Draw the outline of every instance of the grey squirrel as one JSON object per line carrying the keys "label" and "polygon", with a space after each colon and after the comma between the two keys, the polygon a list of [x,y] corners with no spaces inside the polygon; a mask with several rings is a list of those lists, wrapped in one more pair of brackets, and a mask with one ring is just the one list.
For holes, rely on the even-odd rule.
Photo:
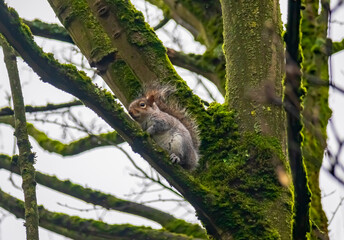
{"label": "grey squirrel", "polygon": [[171,163],[177,163],[187,170],[193,170],[197,167],[199,157],[198,153],[199,145],[199,138],[195,122],[189,118],[185,110],[178,107],[178,105],[167,101],[168,96],[174,91],[171,87],[165,87],[163,88],[157,88],[146,91],[143,97],[135,100],[129,105],[129,113],[141,126],[143,130],[148,132],[158,145],[167,151],[170,155]]}

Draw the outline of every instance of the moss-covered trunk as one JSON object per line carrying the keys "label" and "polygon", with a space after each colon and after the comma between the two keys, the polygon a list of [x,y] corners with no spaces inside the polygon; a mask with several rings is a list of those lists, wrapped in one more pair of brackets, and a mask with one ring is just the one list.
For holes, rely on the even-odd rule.
{"label": "moss-covered trunk", "polygon": [[[254,138],[261,136],[268,140],[265,144],[272,144],[271,139],[276,144],[283,154],[276,158],[271,156],[264,160],[264,166],[274,167],[279,177],[288,175],[288,163],[283,163],[286,156],[286,141],[285,114],[279,104],[282,98],[282,83],[284,72],[284,52],[281,32],[282,26],[278,1],[243,1],[221,0],[222,8],[224,32],[224,51],[226,59],[226,67],[227,79],[225,100],[229,107],[236,111],[239,131],[241,135],[250,134],[253,138],[246,138],[247,144],[254,144]],[[275,229],[281,239],[291,239],[292,225],[291,221],[292,209],[292,195],[286,192],[275,199],[280,203],[271,208],[264,217],[270,228]],[[264,171],[260,154],[246,163],[253,168],[258,166],[259,171]],[[271,184],[278,189],[286,188],[281,185],[281,178],[280,182],[276,181]],[[247,188],[252,179],[248,176],[244,181]],[[267,198],[261,201],[269,202]],[[259,210],[263,206],[256,206]],[[268,186],[270,183],[262,183]],[[264,231],[262,228],[256,231]],[[251,239],[255,237],[250,235]]]}
{"label": "moss-covered trunk", "polygon": [[283,44],[281,34],[281,23],[279,5],[278,1],[237,1],[223,0],[222,3],[224,23],[224,51],[226,55],[227,88],[226,97],[226,101],[232,109],[237,110],[239,123],[239,127],[242,131],[259,132],[272,136],[284,141],[285,135],[284,116],[281,108],[270,104],[272,98],[276,97],[281,99],[282,91],[282,78],[284,73],[283,69],[284,63]]}

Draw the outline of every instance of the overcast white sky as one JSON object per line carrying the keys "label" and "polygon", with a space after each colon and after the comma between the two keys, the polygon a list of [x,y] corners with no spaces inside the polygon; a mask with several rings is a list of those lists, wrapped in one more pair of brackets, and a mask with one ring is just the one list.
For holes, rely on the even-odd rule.
{"label": "overcast white sky", "polygon": [[[133,190],[139,191],[141,181],[128,175],[133,169],[124,154],[112,147],[98,149],[73,157],[63,158],[55,154],[50,154],[40,149],[32,139],[33,150],[38,154],[36,169],[44,173],[54,174],[63,179],[70,179],[74,182],[125,198],[133,199],[132,196],[125,196]],[[57,193],[42,186],[38,186],[38,202],[50,210],[63,212],[88,218],[101,218],[110,223],[130,223],[138,225],[143,224],[159,228],[159,225],[145,219],[112,211],[105,214],[103,210],[83,212],[70,209],[58,204],[67,204],[71,207],[82,209],[91,209],[92,206]],[[26,104],[41,105],[50,102],[65,102],[73,98],[69,95],[53,87],[38,80],[37,76],[29,70],[26,64],[19,60],[25,100]],[[28,19],[38,18],[47,22],[59,22],[46,0],[5,0],[8,4],[16,9],[21,17]],[[0,208],[0,240],[12,239],[17,240],[25,239],[25,230],[22,219],[18,220]],[[324,173],[321,174],[321,186],[325,195],[335,191],[331,196],[324,198],[323,203],[326,211],[330,219],[341,197],[344,197],[344,189]],[[341,111],[344,104],[344,96],[332,94],[330,101],[333,112],[333,119],[339,132],[344,133],[344,111]],[[0,124],[0,152],[12,155],[14,140],[7,137],[13,135],[13,129]],[[344,208],[342,207],[338,212],[330,226],[331,232],[331,239],[338,240],[344,239]],[[6,93],[10,93],[6,71],[2,60],[0,60],[0,107],[7,106]],[[343,73],[344,53],[340,53],[333,56],[334,81],[343,87]],[[22,192],[14,188],[8,181],[9,173],[0,169],[0,188],[5,191],[17,197],[22,199]],[[71,45],[58,42],[51,42],[38,37],[37,39],[46,51],[60,52],[60,50],[70,48]],[[201,52],[205,49],[197,43],[192,43],[192,38],[189,33],[181,32],[184,36],[183,47],[190,52]],[[176,217],[184,217],[185,211],[181,209],[175,209],[171,204],[163,203],[158,203],[151,205],[163,209],[172,211]],[[332,24],[331,35],[335,41],[340,40],[344,37],[344,26],[339,24]],[[96,117],[90,110],[81,107],[74,111],[81,119],[89,122]],[[67,239],[45,230],[41,230],[40,239]],[[49,124],[49,133],[52,138],[61,138],[61,129]],[[193,77],[186,70],[177,69],[192,87],[195,83]],[[168,40],[164,31],[159,29],[159,36],[167,46],[175,47]],[[148,169],[147,164],[136,154],[132,154],[136,161],[143,168]],[[334,19],[344,20],[344,11],[342,9],[335,13]],[[282,0],[281,5],[284,23],[286,19],[286,0]],[[74,136],[67,135],[66,142],[78,137],[80,133],[73,132]],[[149,195],[137,201],[143,201],[157,198],[157,195]],[[175,24],[170,22],[165,29],[174,30]],[[329,146],[336,148],[329,132]],[[171,194],[166,192],[163,198],[176,198]],[[186,220],[195,221],[193,215],[187,215]],[[13,176],[15,182],[20,186],[20,178]],[[62,62],[68,56],[58,55]],[[46,128],[45,124],[37,124],[42,129]],[[145,9],[145,5],[140,4],[140,10]],[[80,60],[79,56],[74,56],[73,59]],[[0,51],[0,59],[3,59],[2,51]],[[217,96],[218,101],[222,100],[221,96]],[[123,145],[125,149],[130,149],[127,145]],[[150,21],[154,17],[149,17]],[[214,89],[209,82],[210,87]]]}

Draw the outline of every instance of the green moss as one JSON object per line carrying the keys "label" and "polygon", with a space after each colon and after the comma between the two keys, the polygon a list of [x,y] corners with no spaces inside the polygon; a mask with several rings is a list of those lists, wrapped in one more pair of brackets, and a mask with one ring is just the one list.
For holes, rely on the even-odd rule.
{"label": "green moss", "polygon": [[[201,159],[200,167],[196,174],[205,189],[213,194],[210,198],[205,197],[211,213],[217,216],[216,223],[221,229],[225,229],[232,234],[234,239],[252,239],[252,235],[259,239],[278,239],[282,236],[290,236],[292,209],[292,196],[289,188],[284,187],[279,183],[276,168],[281,167],[288,173],[287,164],[279,140],[263,136],[259,134],[249,134],[239,135],[236,122],[236,116],[234,112],[228,112],[228,106],[214,103],[207,108],[208,117],[200,127],[202,140],[201,154],[207,157]],[[285,226],[286,219],[276,221],[278,215],[289,216],[289,228]],[[280,210],[271,211],[271,207],[276,207]]]}
{"label": "green moss", "polygon": [[221,8],[219,1],[210,1],[198,0],[194,1],[188,0],[180,0],[175,4],[181,4],[197,18],[201,22],[203,29],[201,29],[197,38],[200,42],[207,45],[208,49],[212,49],[218,45],[222,45],[223,41],[223,22]]}
{"label": "green moss", "polygon": [[[78,41],[81,50],[88,58],[91,64],[92,65],[100,62],[108,56],[113,54],[115,51],[108,36],[100,26],[96,19],[93,15],[89,14],[90,9],[86,1],[80,0],[70,0],[66,6],[60,8],[59,10],[65,14],[68,13],[62,21],[66,29],[70,29],[70,25],[76,21],[79,25],[79,29],[86,28],[87,30],[83,31],[77,36],[72,35],[73,39],[74,37],[87,38],[87,41]],[[92,45],[86,47],[84,43]],[[58,15],[61,13],[57,13]]]}
{"label": "green moss", "polygon": [[327,38],[327,18],[323,11],[319,12],[319,2],[309,2],[303,12],[302,31],[303,70],[304,74],[303,84],[307,90],[304,100],[303,120],[305,126],[303,130],[304,141],[302,148],[304,159],[308,174],[309,180],[309,184],[312,194],[311,198],[312,200],[310,212],[311,219],[314,223],[312,227],[315,231],[311,231],[312,239],[318,239],[319,232],[318,228],[327,234],[327,219],[325,214],[322,209],[321,202],[321,193],[319,187],[319,172],[321,167],[323,156],[323,152],[326,146],[326,128],[328,120],[331,115],[331,111],[328,105],[328,87],[320,87],[311,83],[309,76],[318,78],[324,81],[328,81],[328,43],[325,39]]}
{"label": "green moss", "polygon": [[[211,162],[218,159],[222,159],[227,162],[229,151],[235,147],[236,139],[238,139],[237,125],[235,121],[235,116],[234,112],[228,112],[228,108],[226,105],[222,105],[218,103],[211,103],[207,110],[208,115],[206,120],[202,121],[202,124],[199,125],[199,129],[201,133],[202,144],[201,147],[201,155],[207,156],[207,162]],[[207,163],[202,163],[203,159],[201,159],[201,165],[205,165]],[[217,138],[216,142],[213,141]]]}
{"label": "green moss", "polygon": [[196,238],[201,238],[205,239],[207,238],[206,234],[204,230],[200,228],[201,227],[197,224],[190,225],[190,223],[188,223],[183,220],[179,219],[175,219],[175,220],[170,222],[166,225],[163,227],[167,230],[173,232],[180,233]]}
{"label": "green moss", "polygon": [[115,75],[119,85],[124,89],[126,89],[126,91],[121,91],[126,94],[126,99],[130,102],[132,101],[139,96],[140,96],[139,92],[141,91],[141,85],[140,83],[132,72],[131,70],[125,62],[118,59],[115,63],[111,64],[111,72]]}

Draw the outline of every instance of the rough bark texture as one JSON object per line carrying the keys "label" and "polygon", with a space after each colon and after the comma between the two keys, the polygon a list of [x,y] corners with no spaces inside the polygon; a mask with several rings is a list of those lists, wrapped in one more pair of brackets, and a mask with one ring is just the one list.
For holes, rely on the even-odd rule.
{"label": "rough bark texture", "polygon": [[224,0],[222,3],[224,22],[224,33],[225,39],[224,44],[224,51],[226,56],[227,66],[227,90],[226,101],[232,109],[237,110],[239,123],[239,127],[242,131],[261,132],[264,134],[276,137],[282,141],[285,141],[285,127],[283,119],[285,119],[281,108],[271,105],[265,96],[270,92],[278,98],[282,98],[282,89],[283,63],[284,65],[283,45],[281,37],[281,24],[279,6],[278,1],[236,1]]}

